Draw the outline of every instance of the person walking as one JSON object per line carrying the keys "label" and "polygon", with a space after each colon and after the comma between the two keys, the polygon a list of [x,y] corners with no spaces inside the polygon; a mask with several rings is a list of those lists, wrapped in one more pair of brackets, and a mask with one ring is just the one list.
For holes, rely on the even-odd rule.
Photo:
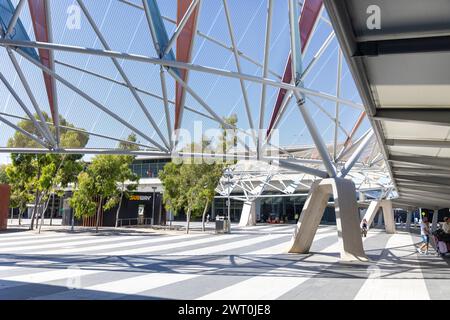
{"label": "person walking", "polygon": [[367,237],[368,225],[367,220],[365,219],[363,219],[360,225],[361,229],[361,233],[363,237]]}
{"label": "person walking", "polygon": [[[422,241],[422,245],[416,250],[421,254],[428,254],[430,237],[430,228],[428,218],[424,216],[421,223],[420,224],[421,235]],[[425,253],[423,250],[425,247]]]}

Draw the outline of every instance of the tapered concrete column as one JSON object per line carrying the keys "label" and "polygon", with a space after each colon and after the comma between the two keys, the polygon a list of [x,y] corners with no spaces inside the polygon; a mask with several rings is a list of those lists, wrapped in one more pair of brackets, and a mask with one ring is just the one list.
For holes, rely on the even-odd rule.
{"label": "tapered concrete column", "polygon": [[358,211],[355,186],[352,181],[341,178],[336,178],[332,179],[325,179],[321,181],[316,181],[311,188],[298,223],[293,235],[289,248],[289,253],[308,253],[310,249],[330,196],[334,195],[336,218],[337,231],[341,247],[341,260],[348,261],[366,261],[368,260],[364,252],[360,231]]}
{"label": "tapered concrete column", "polygon": [[377,201],[372,201],[369,207],[364,218],[367,220],[369,229],[374,220],[376,215],[380,208],[382,209],[382,213],[379,217],[379,223],[382,218],[384,221],[385,229],[388,234],[395,233],[395,225],[394,214],[392,208],[392,202],[389,200],[379,200]]}
{"label": "tapered concrete column", "polygon": [[381,201],[371,201],[368,209],[365,214],[364,219],[366,219],[368,223],[368,228],[370,228],[380,207],[381,203]]}
{"label": "tapered concrete column", "polygon": [[240,227],[255,226],[256,224],[256,208],[257,204],[256,200],[251,202],[246,202],[244,203],[241,215],[239,226]]}
{"label": "tapered concrete column", "polygon": [[378,215],[377,223],[377,227],[382,228],[384,224],[383,213],[383,212],[379,212],[381,213]]}
{"label": "tapered concrete column", "polygon": [[383,200],[381,205],[383,212],[384,223],[385,227],[386,233],[390,234],[394,234],[396,231],[395,221],[393,208],[392,207],[392,201],[388,200]]}

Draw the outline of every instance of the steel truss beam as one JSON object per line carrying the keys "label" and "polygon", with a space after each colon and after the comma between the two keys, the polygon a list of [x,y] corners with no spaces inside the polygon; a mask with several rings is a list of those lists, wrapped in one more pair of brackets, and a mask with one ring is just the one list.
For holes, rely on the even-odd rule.
{"label": "steel truss beam", "polygon": [[161,65],[177,69],[185,69],[222,76],[228,78],[239,79],[243,79],[247,81],[267,85],[278,88],[282,88],[307,95],[315,96],[329,101],[338,102],[342,105],[345,105],[362,111],[364,107],[360,104],[350,100],[336,97],[332,95],[315,90],[309,89],[302,87],[297,87],[294,85],[256,76],[209,67],[194,64],[149,57],[141,55],[122,53],[120,52],[74,46],[28,41],[21,41],[4,39],[0,39],[0,46],[7,47],[43,48],[53,50],[99,56],[112,57],[157,65]]}
{"label": "steel truss beam", "polygon": [[[144,103],[118,61],[115,57],[111,57],[113,63],[119,73],[127,85],[134,98],[140,107],[146,117],[168,150],[170,149],[170,145],[167,141],[166,137],[164,136],[159,128],[157,123],[151,115]],[[108,44],[106,40],[88,11],[84,4],[83,0],[77,0],[78,3],[89,23],[100,41],[105,49],[110,51],[111,49]]]}
{"label": "steel truss beam", "polygon": [[150,137],[141,131],[130,124],[125,120],[120,117],[111,111],[106,107],[102,104],[94,99],[72,84],[39,62],[31,58],[26,54],[21,52],[17,52],[21,55],[36,66],[52,76],[57,80],[70,89],[76,93],[113,118],[134,132],[154,145],[162,150],[167,150],[162,146]]}
{"label": "steel truss beam", "polygon": [[424,109],[412,108],[400,108],[396,109],[392,108],[388,108],[386,109],[377,109],[376,114],[372,117],[376,120],[385,121],[412,122],[417,122],[434,125],[449,126],[450,124],[450,109],[440,108],[428,108]]}
{"label": "steel truss beam", "polygon": [[432,177],[428,176],[410,175],[401,175],[397,174],[396,176],[395,174],[396,179],[401,180],[405,180],[419,182],[431,183],[439,185],[443,185],[450,186],[450,179],[446,178]]}
{"label": "steel truss beam", "polygon": [[398,163],[396,162],[403,163],[411,164],[415,165],[428,166],[436,168],[441,168],[445,170],[449,168],[450,166],[450,158],[439,158],[424,156],[401,156],[391,155],[389,159],[387,159],[391,162]]}
{"label": "steel truss beam", "polygon": [[[120,142],[145,148],[148,150],[151,149],[156,151],[157,150],[153,147],[146,145],[129,141],[104,135],[97,133],[92,132],[82,129],[65,126],[60,126],[60,128],[68,131],[72,131],[86,134],[88,135],[106,139],[118,142]],[[32,121],[30,119],[6,113],[0,112],[0,115],[24,121]],[[47,121],[47,125],[54,126],[54,124]],[[40,121],[35,120],[39,125]]]}
{"label": "steel truss beam", "polygon": [[385,143],[389,146],[410,147],[436,148],[450,148],[450,141],[444,140],[420,140],[398,139],[386,139]]}
{"label": "steel truss beam", "polygon": [[390,55],[391,54],[410,54],[436,52],[446,52],[450,51],[450,36],[437,36],[433,37],[426,37],[402,39],[381,40],[361,42],[357,43],[357,48],[354,54],[355,57]]}
{"label": "steel truss beam", "polygon": [[[88,70],[83,69],[61,61],[55,60],[55,63],[69,68],[104,80],[127,88],[127,84],[105,76]],[[159,100],[164,102],[164,97],[136,87],[136,91],[143,94]],[[196,114],[214,121],[216,121],[214,118],[191,107],[185,106],[184,108],[189,111]],[[169,104],[175,106],[175,101],[168,99]]]}

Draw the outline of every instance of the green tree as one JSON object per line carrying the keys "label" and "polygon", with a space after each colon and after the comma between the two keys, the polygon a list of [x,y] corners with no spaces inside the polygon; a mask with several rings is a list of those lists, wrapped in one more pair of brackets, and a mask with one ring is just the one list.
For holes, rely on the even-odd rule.
{"label": "green tree", "polygon": [[[5,170],[9,184],[11,187],[11,198],[10,204],[11,208],[17,208],[19,211],[19,225],[21,224],[21,220],[24,212],[26,211],[28,203],[34,202],[34,195],[32,191],[32,181],[34,174],[30,167],[26,165],[27,161],[21,162],[16,157],[16,165],[13,164],[6,167]],[[30,155],[23,155],[26,157],[30,157]]]}
{"label": "green tree", "polygon": [[[116,227],[121,205],[123,198],[129,196],[129,192],[136,189],[139,177],[132,172],[131,165],[135,157],[128,155],[99,155],[93,158],[92,162],[85,171],[78,176],[78,187],[71,198],[70,203],[75,212],[75,216],[79,218],[96,216],[96,232],[98,232],[99,220],[101,212],[109,211],[117,205],[116,218]],[[124,142],[120,144],[120,149],[125,150],[137,150],[136,145]],[[136,135],[130,135],[127,140],[131,142],[136,142]]]}
{"label": "green tree", "polygon": [[8,184],[8,178],[6,170],[7,169],[7,165],[0,165],[0,184]]}
{"label": "green tree", "polygon": [[[39,205],[45,204],[43,213],[48,206],[48,202],[50,195],[58,188],[65,188],[69,183],[73,182],[83,167],[80,161],[83,155],[66,155],[44,154],[25,155],[21,154],[12,154],[11,158],[13,166],[17,167],[18,171],[25,170],[26,174],[16,174],[15,179],[21,179],[12,184],[12,193],[15,194],[14,188],[18,188],[17,194],[23,194],[24,191],[32,193],[35,204],[31,220],[30,229],[34,229],[34,223]],[[60,116],[60,146],[63,148],[80,148],[85,147],[89,139],[88,135],[82,132],[69,130],[75,127]],[[8,147],[23,148],[43,148],[38,143],[19,132],[16,132],[13,137],[8,140]],[[40,133],[29,119],[18,122],[18,126],[36,136],[42,138]],[[51,125],[49,116],[44,112],[44,117],[49,124],[50,130],[54,135],[57,130]],[[26,200],[32,197],[25,197]]]}
{"label": "green tree", "polygon": [[[202,230],[205,231],[205,217],[210,205],[214,200],[215,190],[223,174],[224,168],[228,165],[234,164],[235,160],[229,163],[224,162],[199,161],[191,158],[185,159],[180,163],[168,163],[160,173],[160,178],[164,188],[164,193],[163,200],[166,208],[178,214],[182,211],[186,212],[187,228],[186,232],[189,233],[190,223],[192,217],[202,216]],[[227,154],[232,148],[237,146],[237,138],[236,131],[230,133],[224,126],[221,126],[223,132],[218,145],[219,153]],[[212,142],[203,136],[201,143],[193,143],[185,148],[186,153],[210,153],[205,150],[211,150]],[[237,115],[233,115],[227,118],[223,118],[225,122],[235,127],[238,121]]]}
{"label": "green tree", "polygon": [[[117,180],[120,185],[120,194],[118,202],[119,203],[116,214],[116,218],[115,227],[118,228],[119,215],[124,197],[129,198],[131,192],[137,189],[138,185],[139,177],[131,170],[131,166],[135,159],[135,156],[127,155],[119,155],[118,158],[120,167],[119,170],[119,174]],[[137,145],[124,142],[119,143],[119,149],[124,150],[129,150],[131,151],[139,149]],[[131,134],[127,140],[131,142],[137,142],[136,134]]]}

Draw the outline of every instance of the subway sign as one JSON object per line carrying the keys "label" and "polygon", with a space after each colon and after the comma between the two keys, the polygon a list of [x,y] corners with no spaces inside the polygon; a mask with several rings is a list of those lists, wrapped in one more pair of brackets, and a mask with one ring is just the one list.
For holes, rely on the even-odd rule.
{"label": "subway sign", "polygon": [[150,201],[152,198],[152,196],[140,195],[134,195],[130,196],[129,200],[132,201]]}

